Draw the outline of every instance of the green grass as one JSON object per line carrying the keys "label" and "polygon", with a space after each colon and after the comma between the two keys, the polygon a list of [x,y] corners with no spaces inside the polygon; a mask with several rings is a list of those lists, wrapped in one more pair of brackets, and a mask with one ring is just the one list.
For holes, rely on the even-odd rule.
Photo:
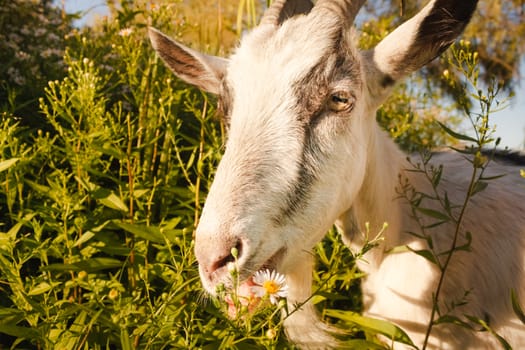
{"label": "green grass", "polygon": [[[223,147],[224,127],[216,116],[214,98],[183,84],[168,71],[155,55],[147,39],[146,27],[151,24],[179,38],[195,38],[194,23],[175,5],[158,4],[153,8],[148,4],[122,2],[122,8],[93,28],[73,31],[67,36],[63,78],[51,81],[41,93],[38,109],[26,114],[17,114],[11,100],[3,106],[0,121],[0,309],[0,349],[292,349],[284,334],[280,312],[276,307],[260,307],[253,314],[240,309],[240,317],[231,319],[226,316],[226,302],[208,297],[200,284],[194,249],[194,230]],[[349,332],[344,338],[352,349],[385,348],[374,336],[379,333],[407,342],[404,333],[393,325],[364,318],[358,314],[362,307],[359,280],[362,276],[355,266],[359,251],[352,254],[332,230],[315,249],[317,264],[313,300],[328,322],[338,323]],[[210,52],[228,51],[217,39],[230,42],[241,27],[252,25],[257,8],[253,1],[238,3],[227,1],[221,6],[238,8],[234,15],[214,18],[218,32],[204,45]],[[404,142],[426,143],[405,133],[425,129],[429,139],[446,139],[446,133],[430,130],[428,119],[417,128],[405,126],[415,118],[404,111],[385,108],[382,113],[390,112],[399,117],[396,125],[388,128]],[[407,90],[403,88],[391,103],[410,100]],[[198,38],[205,40],[211,34],[199,32]]]}

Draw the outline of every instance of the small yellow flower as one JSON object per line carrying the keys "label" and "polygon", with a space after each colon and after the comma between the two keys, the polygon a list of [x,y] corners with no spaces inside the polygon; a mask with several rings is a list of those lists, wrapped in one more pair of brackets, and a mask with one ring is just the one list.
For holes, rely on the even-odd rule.
{"label": "small yellow flower", "polygon": [[253,278],[253,282],[255,285],[251,287],[253,293],[258,297],[269,296],[271,304],[277,304],[279,299],[287,297],[288,291],[288,286],[286,285],[285,276],[275,271],[271,271],[267,269],[265,270],[256,272]]}
{"label": "small yellow flower", "polygon": [[119,293],[115,288],[114,288],[110,290],[108,294],[109,299],[114,300],[118,297]]}

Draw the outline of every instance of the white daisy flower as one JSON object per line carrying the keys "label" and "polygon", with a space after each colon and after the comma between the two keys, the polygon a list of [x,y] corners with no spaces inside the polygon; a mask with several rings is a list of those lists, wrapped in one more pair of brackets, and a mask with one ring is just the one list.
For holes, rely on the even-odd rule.
{"label": "white daisy flower", "polygon": [[126,28],[124,28],[119,31],[119,35],[123,37],[126,37],[131,35],[133,31],[133,29],[128,27]]}
{"label": "white daisy flower", "polygon": [[271,303],[277,305],[279,298],[285,298],[288,293],[288,286],[286,285],[285,276],[275,271],[271,271],[267,269],[265,270],[261,270],[256,272],[253,277],[253,282],[255,285],[251,287],[252,292],[258,297],[263,297],[268,295]]}

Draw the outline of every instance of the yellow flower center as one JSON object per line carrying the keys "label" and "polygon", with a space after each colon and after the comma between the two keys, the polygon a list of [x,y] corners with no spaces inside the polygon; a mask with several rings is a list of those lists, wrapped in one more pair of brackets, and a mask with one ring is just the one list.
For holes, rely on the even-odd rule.
{"label": "yellow flower center", "polygon": [[264,281],[262,287],[266,290],[267,294],[274,294],[278,292],[280,288],[280,287],[275,281],[271,280],[266,280],[268,281]]}

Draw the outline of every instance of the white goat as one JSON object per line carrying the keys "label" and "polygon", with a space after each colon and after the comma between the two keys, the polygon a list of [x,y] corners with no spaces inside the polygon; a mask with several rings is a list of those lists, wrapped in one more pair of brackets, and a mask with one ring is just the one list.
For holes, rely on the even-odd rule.
{"label": "white goat", "polygon": [[[388,254],[390,248],[407,245],[414,249],[428,249],[423,241],[407,233],[418,229],[410,213],[410,207],[395,197],[400,175],[406,177],[419,191],[429,191],[428,184],[421,176],[404,170],[411,167],[393,142],[375,123],[375,111],[390,93],[395,82],[432,60],[450,45],[462,31],[476,7],[477,0],[432,0],[416,15],[387,36],[372,50],[361,52],[356,48],[353,21],[365,0],[318,0],[314,7],[308,0],[274,0],[259,26],[245,36],[232,56],[225,59],[199,53],[173,41],[152,28],[149,35],[158,54],[180,78],[206,91],[219,95],[229,131],[225,152],[210,190],[196,233],[196,251],[203,286],[212,294],[219,283],[230,284],[226,264],[232,260],[231,248],[238,248],[240,276],[245,280],[262,267],[273,268],[286,275],[289,291],[289,303],[303,302],[311,293],[312,267],[311,250],[335,222],[346,244],[353,248],[362,244],[362,224],[370,222],[371,232],[377,232],[384,222],[390,223],[383,244],[366,255],[367,263],[360,266],[368,274],[362,284],[366,314],[389,320],[401,326],[418,345],[422,344],[439,275],[437,267],[413,252]],[[509,175],[491,182],[487,188],[472,199],[461,229],[472,232],[471,252],[458,252],[452,258],[441,293],[441,301],[457,301],[469,290],[468,303],[453,310],[457,316],[470,315],[485,320],[516,349],[525,349],[525,328],[513,313],[509,297],[511,288],[516,291],[520,303],[525,305],[525,194],[517,166],[492,163],[488,173]],[[338,346],[316,315],[313,305],[307,304],[286,321],[287,335],[302,348],[333,348]],[[471,332],[450,324],[435,325],[428,346],[433,349],[495,349],[498,345],[489,333]],[[454,203],[462,203],[472,167],[463,157],[447,152],[434,156],[433,163],[445,165],[440,187]],[[443,225],[428,231],[438,252],[449,249],[454,227]],[[426,199],[422,205],[431,208],[436,204]]]}

